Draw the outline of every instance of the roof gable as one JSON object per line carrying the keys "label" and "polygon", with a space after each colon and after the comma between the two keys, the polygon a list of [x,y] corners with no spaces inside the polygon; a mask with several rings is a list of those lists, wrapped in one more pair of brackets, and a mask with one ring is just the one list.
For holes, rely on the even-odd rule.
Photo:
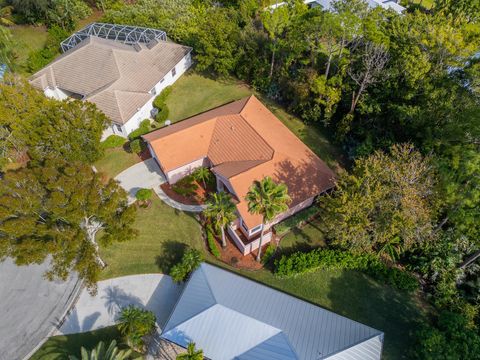
{"label": "roof gable", "polygon": [[[224,270],[207,264],[203,264],[192,275],[174,310],[162,336],[185,347],[191,340],[204,350],[206,356],[215,359],[290,359],[295,358],[313,360],[323,359],[343,352],[349,349],[353,350],[343,353],[351,359],[381,359],[375,355],[381,353],[383,334],[379,331],[319,307]],[[192,308],[198,309],[207,308],[203,301],[203,291],[198,290],[202,287],[208,287],[208,293],[214,296],[215,304],[206,310],[196,310],[196,314],[192,316]],[[227,352],[229,357],[217,357],[223,351]],[[240,352],[246,344],[250,344],[248,349]],[[232,342],[244,344],[236,348]],[[188,318],[183,322],[178,322],[178,318]],[[369,358],[364,358],[365,354],[374,354]],[[205,304],[210,304],[210,296]]]}

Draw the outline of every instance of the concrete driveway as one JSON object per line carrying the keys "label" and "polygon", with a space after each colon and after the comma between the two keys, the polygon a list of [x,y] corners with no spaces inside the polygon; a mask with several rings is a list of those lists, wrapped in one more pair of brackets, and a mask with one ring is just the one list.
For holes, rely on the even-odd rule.
{"label": "concrete driveway", "polygon": [[136,164],[128,168],[114,178],[119,181],[121,186],[128,192],[129,200],[131,202],[135,201],[135,195],[138,190],[142,188],[149,188],[156,189],[160,187],[166,180],[158,165],[154,159],[151,158]]}
{"label": "concrete driveway", "polygon": [[166,322],[182,290],[182,286],[174,283],[169,276],[160,274],[143,274],[116,278],[98,282],[98,294],[92,297],[85,289],[81,294],[73,309],[55,335],[79,333],[94,330],[115,324],[121,308],[132,304],[153,311],[157,318],[157,325],[161,329]]}
{"label": "concrete driveway", "polygon": [[7,259],[0,264],[0,360],[26,359],[54,331],[78,293],[81,285],[76,276],[72,276],[65,282],[58,281],[51,282],[44,279],[43,275],[49,264],[22,266],[16,266],[11,259]]}

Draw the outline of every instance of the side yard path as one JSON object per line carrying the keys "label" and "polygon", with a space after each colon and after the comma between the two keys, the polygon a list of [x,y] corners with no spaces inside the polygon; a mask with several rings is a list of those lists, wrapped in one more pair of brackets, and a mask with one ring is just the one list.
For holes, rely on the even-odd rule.
{"label": "side yard path", "polygon": [[170,206],[181,211],[195,212],[199,212],[203,211],[204,207],[200,205],[188,205],[182,204],[168,197],[160,187],[160,185],[166,182],[165,177],[154,159],[151,158],[136,164],[119,173],[115,178],[128,193],[128,199],[132,204],[135,200],[135,195],[138,190],[142,188],[152,188],[160,199]]}
{"label": "side yard path", "polygon": [[167,320],[182,290],[182,286],[175,284],[169,276],[160,274],[145,274],[120,277],[98,282],[98,293],[92,297],[87,291],[83,290],[75,306],[67,316],[62,326],[54,335],[65,335],[86,332],[114,325],[122,308],[129,305],[134,305],[154,312],[157,318],[157,324],[161,330]]}

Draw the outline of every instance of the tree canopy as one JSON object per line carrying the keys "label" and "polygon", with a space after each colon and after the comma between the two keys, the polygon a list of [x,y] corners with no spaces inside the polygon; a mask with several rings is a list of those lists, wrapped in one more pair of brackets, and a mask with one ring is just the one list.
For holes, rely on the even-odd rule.
{"label": "tree canopy", "polygon": [[74,270],[85,282],[88,288],[95,292],[95,284],[100,271],[105,265],[99,254],[99,243],[106,246],[112,243],[131,239],[135,234],[132,224],[135,216],[135,208],[127,204],[126,192],[113,180],[104,183],[99,174],[93,172],[92,167],[76,162],[66,162],[59,160],[48,160],[42,167],[25,167],[15,171],[8,171],[0,183],[0,257],[10,256],[20,265],[50,261],[51,265],[46,277],[64,279]]}

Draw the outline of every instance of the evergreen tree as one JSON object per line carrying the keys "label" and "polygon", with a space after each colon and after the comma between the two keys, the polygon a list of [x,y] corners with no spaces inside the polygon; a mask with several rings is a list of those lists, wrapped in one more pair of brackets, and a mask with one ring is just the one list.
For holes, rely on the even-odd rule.
{"label": "evergreen tree", "polygon": [[51,267],[46,275],[50,279],[56,278],[65,279],[72,271],[76,271],[93,293],[100,270],[106,265],[100,256],[99,245],[106,246],[114,242],[129,240],[136,234],[132,227],[136,208],[128,206],[126,192],[113,180],[103,183],[100,175],[92,171],[91,167],[80,163],[63,162],[59,160],[49,160],[40,167],[27,167],[5,173],[4,179],[0,181],[0,257],[13,257],[18,265],[23,265],[51,260]]}

